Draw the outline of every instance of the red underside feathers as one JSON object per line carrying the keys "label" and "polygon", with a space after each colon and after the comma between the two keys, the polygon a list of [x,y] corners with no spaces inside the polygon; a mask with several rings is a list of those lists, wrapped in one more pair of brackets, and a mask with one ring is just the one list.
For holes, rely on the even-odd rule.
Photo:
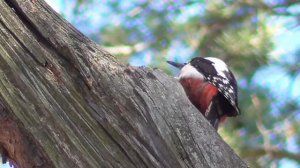
{"label": "red underside feathers", "polygon": [[180,82],[185,90],[186,93],[190,100],[198,109],[203,115],[206,111],[212,100],[212,98],[218,94],[218,89],[213,85],[209,83],[198,79],[184,78],[185,79],[181,79]]}

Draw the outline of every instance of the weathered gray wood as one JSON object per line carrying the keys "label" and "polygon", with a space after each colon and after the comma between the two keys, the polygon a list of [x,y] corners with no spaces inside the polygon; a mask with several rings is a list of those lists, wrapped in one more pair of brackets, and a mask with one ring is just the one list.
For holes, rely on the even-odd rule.
{"label": "weathered gray wood", "polygon": [[[1,126],[8,119],[22,131],[13,133],[26,138],[25,151],[30,149],[36,151],[38,159],[34,159],[27,165],[33,165],[39,167],[134,167],[164,167],[168,168],[185,167],[246,167],[246,165],[219,136],[186,97],[179,83],[159,70],[154,70],[146,68],[127,67],[116,62],[113,56],[103,50],[96,44],[85,37],[57,14],[43,0],[0,0],[0,100],[3,104],[0,127],[0,144],[6,148],[8,143],[3,136],[14,140],[14,136],[8,134],[4,135]],[[7,149],[11,157],[19,163],[29,158],[13,155],[11,150]],[[14,152],[19,152],[19,148],[15,146]]]}

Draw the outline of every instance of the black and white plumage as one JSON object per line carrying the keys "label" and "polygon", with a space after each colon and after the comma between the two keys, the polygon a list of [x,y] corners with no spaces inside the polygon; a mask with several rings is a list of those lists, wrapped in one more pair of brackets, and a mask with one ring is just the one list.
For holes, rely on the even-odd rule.
{"label": "black and white plumage", "polygon": [[168,63],[172,65],[181,69],[179,77],[180,82],[185,90],[186,93],[190,100],[209,121],[217,130],[220,121],[221,123],[227,116],[231,117],[240,114],[240,111],[238,107],[238,92],[236,79],[225,63],[221,60],[217,58],[209,57],[204,58],[200,57],[196,57],[186,64],[181,64],[168,61]]}

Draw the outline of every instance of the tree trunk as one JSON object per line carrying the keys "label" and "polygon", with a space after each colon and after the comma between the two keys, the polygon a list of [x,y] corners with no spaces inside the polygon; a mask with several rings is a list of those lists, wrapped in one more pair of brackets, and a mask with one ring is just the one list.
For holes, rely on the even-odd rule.
{"label": "tree trunk", "polygon": [[223,140],[189,101],[179,83],[159,70],[126,66],[116,62],[114,57],[79,32],[56,13],[42,0],[0,0],[0,144],[10,159],[14,160],[19,167],[46,167],[79,168],[118,167],[130,168],[155,167],[173,168],[182,167],[230,167],[248,167]]}

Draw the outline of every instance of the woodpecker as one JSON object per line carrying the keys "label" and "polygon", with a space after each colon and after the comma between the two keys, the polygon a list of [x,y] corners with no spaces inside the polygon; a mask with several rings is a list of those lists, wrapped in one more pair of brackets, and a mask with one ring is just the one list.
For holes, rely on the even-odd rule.
{"label": "woodpecker", "polygon": [[197,57],[192,59],[189,63],[182,64],[170,61],[167,61],[169,64],[178,68],[181,69],[179,77],[179,80],[185,91],[189,99],[196,108],[200,111],[216,130],[217,130],[220,123],[224,122],[227,117],[231,117],[239,115],[240,111],[238,105],[238,92],[237,83],[235,78],[233,74],[228,68],[226,64],[221,60],[217,58],[211,57]]}

